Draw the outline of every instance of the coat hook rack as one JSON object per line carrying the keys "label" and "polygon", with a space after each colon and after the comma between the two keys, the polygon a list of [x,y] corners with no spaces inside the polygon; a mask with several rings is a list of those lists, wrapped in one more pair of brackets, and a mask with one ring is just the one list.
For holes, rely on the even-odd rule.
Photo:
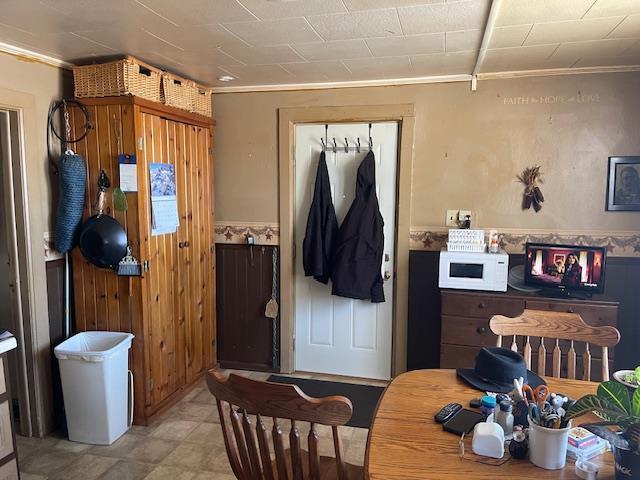
{"label": "coat hook rack", "polygon": [[333,153],[337,153],[337,145],[335,137],[333,137]]}
{"label": "coat hook rack", "polygon": [[348,141],[347,137],[345,137],[345,145],[344,149],[345,153],[348,153],[349,148]]}

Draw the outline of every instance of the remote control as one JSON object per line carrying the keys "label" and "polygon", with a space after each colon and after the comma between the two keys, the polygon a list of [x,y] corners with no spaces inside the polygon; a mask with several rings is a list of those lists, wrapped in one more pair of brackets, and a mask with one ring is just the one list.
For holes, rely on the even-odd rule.
{"label": "remote control", "polygon": [[439,423],[444,423],[459,411],[463,408],[461,404],[457,403],[449,403],[442,408],[434,417],[435,421]]}

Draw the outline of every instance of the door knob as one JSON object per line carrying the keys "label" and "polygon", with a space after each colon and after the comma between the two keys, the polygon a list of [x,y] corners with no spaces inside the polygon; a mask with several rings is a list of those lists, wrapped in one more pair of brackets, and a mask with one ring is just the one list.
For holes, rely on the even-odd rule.
{"label": "door knob", "polygon": [[184,244],[185,247],[189,247],[190,245],[189,241],[185,241]]}
{"label": "door knob", "polygon": [[178,246],[179,248],[183,248],[185,246],[184,243],[185,242],[179,242]]}

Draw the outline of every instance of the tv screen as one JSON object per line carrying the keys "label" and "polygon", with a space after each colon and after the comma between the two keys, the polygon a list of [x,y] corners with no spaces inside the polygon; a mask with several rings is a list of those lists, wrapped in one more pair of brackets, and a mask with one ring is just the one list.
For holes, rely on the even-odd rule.
{"label": "tv screen", "polygon": [[604,288],[604,280],[606,249],[602,247],[590,247],[580,246],[527,243],[525,251],[525,281],[527,285],[545,288],[573,290],[595,293],[601,293]]}

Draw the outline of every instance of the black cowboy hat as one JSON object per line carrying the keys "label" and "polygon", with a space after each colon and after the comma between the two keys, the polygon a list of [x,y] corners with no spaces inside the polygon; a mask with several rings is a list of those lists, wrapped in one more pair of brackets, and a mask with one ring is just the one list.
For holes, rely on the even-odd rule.
{"label": "black cowboy hat", "polygon": [[523,377],[525,383],[533,388],[546,383],[543,379],[527,369],[524,357],[520,354],[509,349],[494,347],[482,347],[476,358],[475,369],[468,369],[460,368],[456,370],[458,376],[478,390],[499,393],[508,393],[514,389],[514,380]]}

